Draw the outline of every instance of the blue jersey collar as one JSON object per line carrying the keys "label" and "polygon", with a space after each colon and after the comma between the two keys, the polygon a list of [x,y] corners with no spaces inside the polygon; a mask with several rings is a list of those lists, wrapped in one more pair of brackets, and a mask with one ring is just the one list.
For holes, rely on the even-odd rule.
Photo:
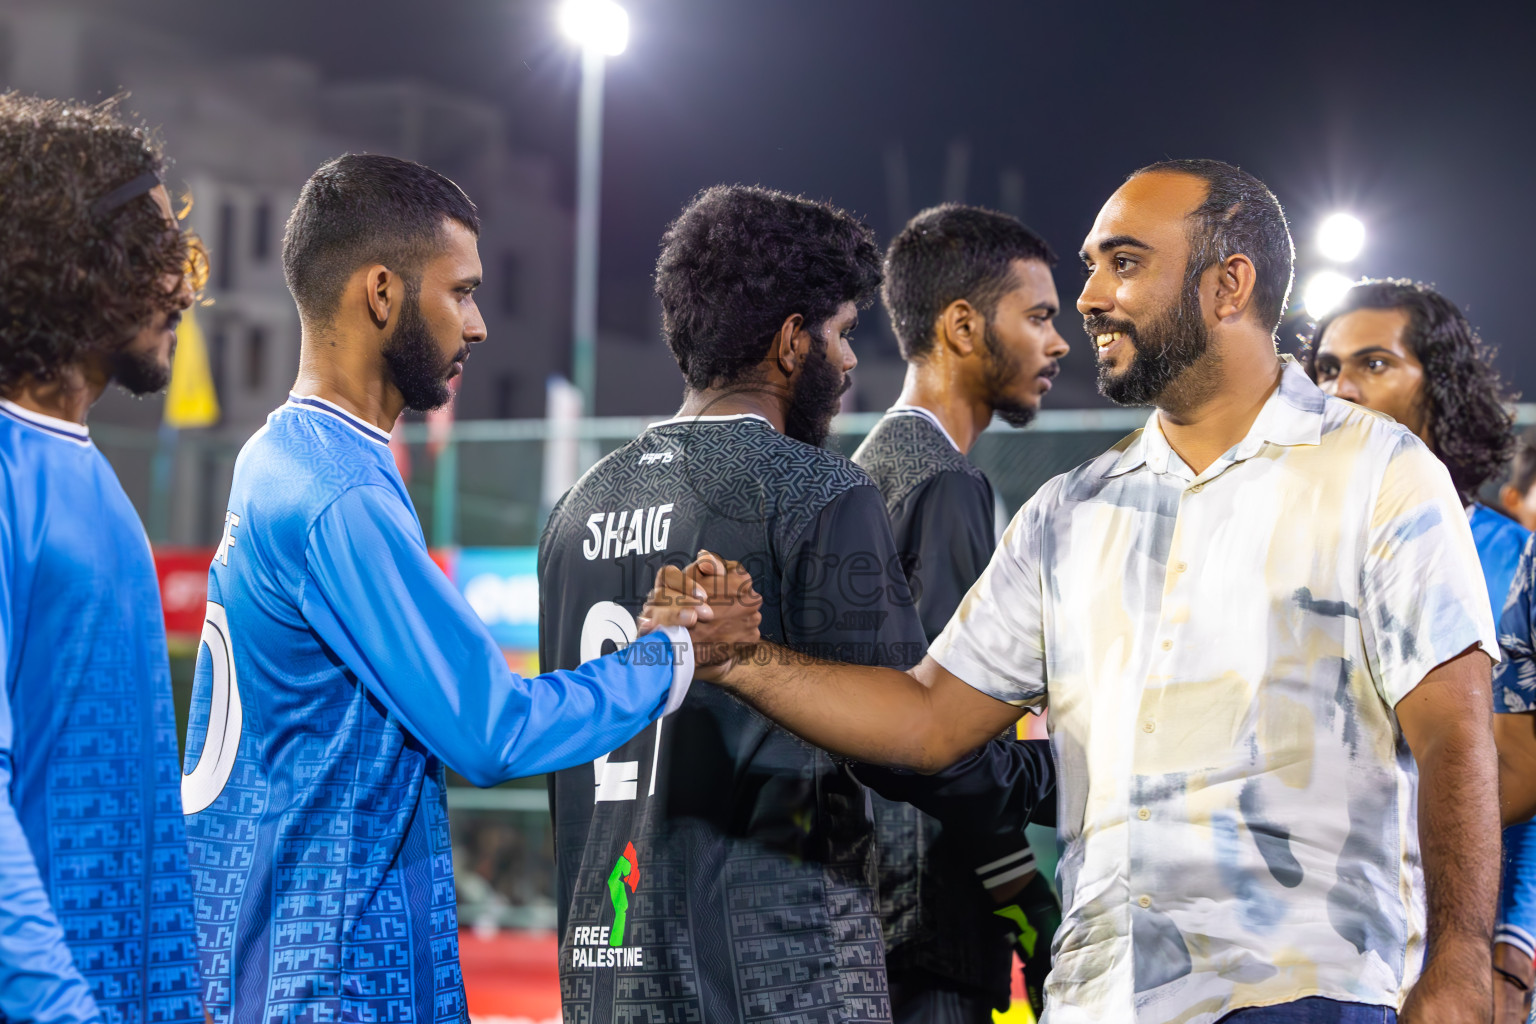
{"label": "blue jersey collar", "polygon": [[290,393],[286,406],[330,416],[340,421],[372,441],[388,446],[390,439],[389,433],[363,420],[332,402],[313,396],[301,396]]}
{"label": "blue jersey collar", "polygon": [[84,425],[50,416],[27,409],[9,400],[0,399],[0,414],[49,435],[84,447],[90,445],[89,431]]}

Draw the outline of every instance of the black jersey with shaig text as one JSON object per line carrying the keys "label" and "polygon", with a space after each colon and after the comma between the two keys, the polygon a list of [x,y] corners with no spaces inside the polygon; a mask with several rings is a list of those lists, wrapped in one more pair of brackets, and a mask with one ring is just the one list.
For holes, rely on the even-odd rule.
{"label": "black jersey with shaig text", "polygon": [[[552,781],[561,944],[558,957],[566,1024],[664,1022],[884,1022],[891,1018],[875,886],[874,828],[868,792],[844,768],[717,688],[697,681],[680,709],[594,763],[559,772]],[[544,669],[572,667],[634,637],[636,615],[661,564],[687,564],[701,547],[744,562],[764,600],[761,633],[769,640],[824,658],[904,668],[918,661],[926,648],[879,493],[862,470],[835,454],[786,438],[757,416],[667,420],[605,458],[579,481],[554,509],[540,543],[541,663]]]}

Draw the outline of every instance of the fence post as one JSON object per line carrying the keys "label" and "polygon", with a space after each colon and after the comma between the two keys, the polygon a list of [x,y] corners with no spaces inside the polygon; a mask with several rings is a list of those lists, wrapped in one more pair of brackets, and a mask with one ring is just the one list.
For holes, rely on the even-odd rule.
{"label": "fence post", "polygon": [[166,543],[170,541],[171,508],[179,437],[178,429],[163,422],[159,425],[151,461],[149,504],[146,531],[152,542]]}
{"label": "fence post", "polygon": [[457,476],[457,440],[450,435],[436,456],[433,489],[433,524],[431,542],[433,547],[443,548],[453,546],[456,536]]}

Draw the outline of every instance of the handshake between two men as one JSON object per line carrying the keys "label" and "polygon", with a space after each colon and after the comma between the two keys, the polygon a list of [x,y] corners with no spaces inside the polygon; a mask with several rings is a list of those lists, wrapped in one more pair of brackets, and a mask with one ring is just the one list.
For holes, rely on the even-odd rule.
{"label": "handshake between two men", "polygon": [[695,561],[683,568],[668,565],[659,570],[638,622],[642,633],[674,625],[688,629],[693,646],[696,676],[728,690],[789,731],[830,752],[869,763],[932,773],[947,768],[1015,724],[1025,711],[981,692],[945,669],[929,655],[909,670],[851,665],[819,659],[763,640],[758,634],[763,600],[742,565],[702,550]]}

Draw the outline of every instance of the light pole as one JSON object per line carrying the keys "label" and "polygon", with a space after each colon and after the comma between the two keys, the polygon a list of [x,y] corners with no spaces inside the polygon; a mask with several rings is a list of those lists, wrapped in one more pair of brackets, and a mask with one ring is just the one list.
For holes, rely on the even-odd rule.
{"label": "light pole", "polygon": [[578,124],[577,210],[576,214],[573,321],[573,381],[581,394],[585,416],[595,413],[597,302],[603,87],[605,59],[623,53],[628,40],[628,14],[614,0],[564,0],[559,12],[560,25],[567,37],[580,46],[582,63]]}

